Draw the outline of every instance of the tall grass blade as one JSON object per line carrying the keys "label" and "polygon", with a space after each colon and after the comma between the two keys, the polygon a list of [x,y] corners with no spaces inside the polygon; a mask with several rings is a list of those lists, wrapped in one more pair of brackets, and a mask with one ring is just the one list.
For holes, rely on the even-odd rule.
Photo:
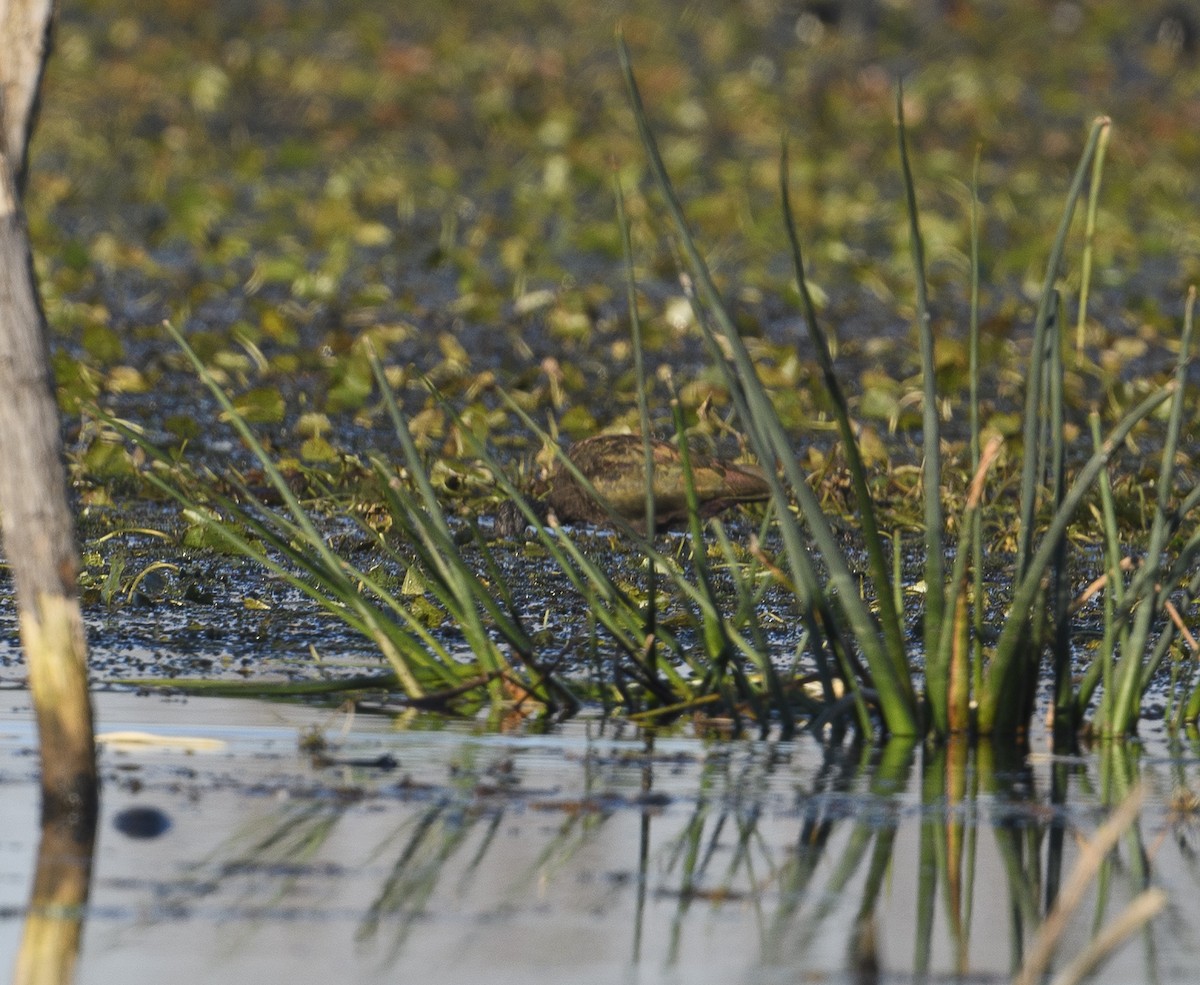
{"label": "tall grass blade", "polygon": [[[417,552],[420,567],[426,577],[426,586],[450,616],[481,669],[497,682],[512,671],[512,665],[493,638],[497,634],[530,677],[524,683],[532,694],[552,711],[560,711],[560,702],[571,712],[579,703],[567,688],[538,663],[534,653],[534,644],[513,607],[504,579],[487,546],[475,530],[474,537],[485,567],[493,575],[486,584],[467,564],[453,541],[447,542],[440,538],[437,524],[410,495],[401,492],[391,480],[395,474],[388,463],[376,457],[372,460],[391,511],[411,548]],[[380,536],[380,549],[398,563],[403,561]],[[380,384],[386,385],[381,366]]]}
{"label": "tall grass blade", "polygon": [[[436,642],[406,608],[397,608],[412,634],[405,633],[365,599],[363,587],[380,594],[365,575],[355,583],[356,572],[343,565],[331,570],[321,560],[297,546],[306,543],[299,528],[267,510],[243,490],[243,494],[260,514],[256,515],[225,496],[213,499],[235,522],[214,517],[209,511],[169,483],[152,474],[146,479],[192,512],[194,518],[235,551],[252,560],[313,600],[329,613],[373,642],[391,665],[404,692],[412,699],[425,700],[427,687],[455,687],[463,678],[451,670],[454,665],[451,656]],[[258,543],[240,534],[238,524],[258,538]],[[258,515],[271,517],[271,526]]]}
{"label": "tall grass blade", "polygon": [[[1115,694],[1113,671],[1118,640],[1117,611],[1124,608],[1125,592],[1121,546],[1118,531],[1116,512],[1108,469],[1101,472],[1099,481],[1102,525],[1104,533],[1106,589],[1104,595],[1104,633],[1099,652],[1076,691],[1073,721],[1082,721],[1095,688],[1096,672],[1098,667],[1102,690],[1101,703],[1096,715],[1098,722],[1112,721],[1112,704]],[[1094,414],[1090,422],[1094,447],[1099,448],[1102,443],[1099,419]],[[1127,632],[1121,632],[1127,638]]]}
{"label": "tall grass blade", "polygon": [[[756,373],[751,357],[720,297],[707,266],[694,241],[657,146],[635,81],[627,45],[620,39],[619,54],[639,135],[697,285],[699,299],[715,322],[731,354],[734,365],[726,363],[705,316],[698,319],[710,350],[718,353],[718,364],[728,380],[734,405],[756,454],[765,466],[776,460],[787,487],[767,468],[790,567],[804,594],[799,600],[807,623],[819,624],[828,637],[837,632],[829,601],[835,598],[868,662],[886,726],[895,734],[919,735],[916,699],[907,663],[890,654],[880,638],[879,627],[859,593],[858,582],[841,552],[840,544],[801,472],[789,440]],[[821,586],[796,524],[789,522],[789,492],[794,496],[829,571],[831,593]],[[831,687],[827,684],[828,697],[832,699]]]}
{"label": "tall grass blade", "polygon": [[[1051,561],[1050,595],[1052,604],[1053,638],[1052,653],[1056,735],[1073,737],[1075,730],[1072,719],[1074,686],[1072,673],[1069,611],[1070,599],[1067,541],[1065,532],[1059,539]],[[1065,422],[1063,344],[1059,337],[1065,322],[1060,294],[1057,314],[1052,332],[1048,332],[1049,371],[1050,493],[1055,510],[1061,507],[1066,483]],[[1026,688],[1026,705],[1032,714],[1040,654],[1030,653],[1026,675],[1031,684]]]}
{"label": "tall grass blade", "polygon": [[1010,609],[1010,616],[1005,622],[985,679],[985,686],[979,702],[979,728],[982,733],[1013,734],[1024,729],[1028,722],[1018,696],[1023,683],[1020,677],[1020,667],[1015,664],[1030,616],[1041,588],[1041,581],[1052,560],[1053,554],[1080,504],[1115,450],[1136,426],[1172,396],[1179,387],[1172,381],[1143,400],[1125,415],[1080,471],[1055,514],[1036,553],[1026,565],[1024,575],[1017,583]]}
{"label": "tall grass blade", "polygon": [[1076,352],[1083,353],[1094,248],[1095,231],[1101,181],[1108,142],[1111,132],[1110,121],[1104,120],[1093,161],[1087,206],[1084,245],[1081,263],[1080,289],[1076,330]]}
{"label": "tall grass blade", "polygon": [[916,312],[923,385],[923,497],[925,532],[925,560],[926,606],[924,618],[927,696],[935,727],[942,735],[948,731],[947,711],[948,653],[940,649],[939,640],[946,604],[945,597],[943,527],[941,497],[942,471],[936,381],[935,347],[927,296],[924,249],[904,118],[902,85],[898,85],[896,93],[897,139],[903,180],[916,294]]}
{"label": "tall grass blade", "polygon": [[757,563],[746,573],[739,561],[722,523],[716,519],[710,521],[710,528],[714,531],[727,569],[732,577],[738,606],[734,619],[735,625],[748,624],[753,651],[751,658],[765,685],[767,697],[779,716],[780,738],[786,741],[795,736],[794,706],[818,714],[825,707],[810,701],[801,690],[794,701],[789,699],[784,684],[784,677],[775,666],[757,615],[767,587],[753,588],[753,581],[759,573],[765,574]]}
{"label": "tall grass blade", "polygon": [[[626,274],[627,302],[629,313],[634,361],[634,372],[637,389],[637,404],[643,448],[643,465],[646,478],[646,499],[645,528],[648,533],[657,529],[653,476],[654,462],[647,391],[648,382],[645,374],[642,329],[637,293],[630,224],[625,208],[624,195],[618,178],[613,180]],[[646,659],[648,669],[652,674],[657,654],[653,641],[657,612],[657,571],[654,565],[650,565],[647,575],[646,631],[650,646]]]}
{"label": "tall grass blade", "polygon": [[[947,612],[956,613],[959,608],[959,599],[966,586],[966,568],[972,554],[967,543],[973,536],[983,497],[984,485],[989,472],[1000,452],[1003,442],[999,436],[994,436],[984,451],[970,486],[960,525],[954,563],[947,589]],[[951,666],[946,691],[945,729],[941,735],[963,732],[970,727],[969,702],[970,694],[967,682],[966,653],[953,653],[953,639],[960,629],[957,618],[945,618],[939,630],[941,634],[937,645],[940,652],[952,654],[957,663]],[[935,729],[938,716],[934,716]]]}
{"label": "tall grass blade", "polygon": [[1169,410],[1167,430],[1164,438],[1153,520],[1141,576],[1145,578],[1146,588],[1116,674],[1112,721],[1103,723],[1104,732],[1116,735],[1128,735],[1137,721],[1145,679],[1145,663],[1143,657],[1153,619],[1159,610],[1157,581],[1170,531],[1169,516],[1185,402],[1186,379],[1191,356],[1196,290],[1191,288],[1187,297],[1183,329],[1174,380],[1176,388]]}
{"label": "tall grass blade", "polygon": [[[980,283],[981,271],[980,248],[979,181],[980,151],[977,147],[972,173],[970,227],[970,301],[968,354],[969,368],[969,398],[970,456],[972,475],[978,474],[981,461],[981,423],[979,394],[980,372]],[[971,521],[972,602],[972,635],[970,647],[971,691],[978,696],[983,682],[982,639],[984,613],[986,609],[983,569],[984,564],[982,511],[976,510]]]}
{"label": "tall grass blade", "polygon": [[[1173,604],[1178,611],[1182,606],[1172,602],[1172,593],[1183,592],[1182,607],[1186,607],[1200,594],[1200,574],[1193,574],[1196,562],[1200,557],[1200,530],[1195,530],[1180,550],[1166,573],[1159,569],[1151,605],[1156,613]],[[1111,618],[1112,636],[1119,642],[1122,652],[1133,652],[1128,642],[1131,621],[1140,609],[1140,600],[1146,598],[1152,573],[1143,564],[1125,587],[1118,581],[1118,588],[1123,590],[1123,602],[1116,608]],[[1178,627],[1171,619],[1163,627],[1151,656],[1139,672],[1144,690],[1157,670],[1174,640]],[[1104,668],[1095,660],[1082,677],[1076,699],[1077,708],[1085,711],[1092,696],[1104,677]],[[1169,527],[1174,532],[1179,522],[1189,512],[1188,505],[1194,495],[1190,493],[1183,503],[1173,511]],[[1097,731],[1103,731],[1111,712],[1103,695],[1094,721]],[[1113,695],[1117,689],[1111,680],[1105,684]],[[1122,560],[1121,571],[1133,565]]]}
{"label": "tall grass blade", "polygon": [[1024,578],[1031,554],[1037,504],[1036,500],[1038,432],[1041,420],[1039,405],[1042,392],[1042,371],[1047,329],[1056,312],[1055,288],[1061,269],[1065,247],[1075,209],[1102,133],[1111,123],[1105,116],[1094,121],[1083,153],[1069,189],[1063,213],[1047,263],[1042,292],[1034,325],[1029,373],[1026,385],[1023,436],[1023,464],[1020,489],[1019,530],[1015,577],[1018,581]]}
{"label": "tall grass blade", "polygon": [[[290,547],[289,540],[276,535],[263,524],[241,511],[242,519],[255,523],[260,536],[266,537],[296,563],[305,567],[317,577],[324,576],[337,598],[353,612],[396,671],[410,697],[422,698],[426,690],[414,674],[411,663],[416,651],[410,647],[397,645],[398,640],[385,617],[362,597],[347,571],[347,564],[334,553],[318,530],[273,460],[231,401],[175,326],[167,321],[164,326],[192,364],[199,377],[220,405],[228,422],[255,456],[272,486],[283,501],[291,522],[257,504],[263,516],[270,516],[293,527],[292,535],[312,551],[312,559]],[[227,532],[217,530],[236,548],[245,552],[245,546],[237,543],[240,538],[230,538]],[[447,671],[450,666],[435,658],[432,665]],[[361,580],[361,573],[355,572],[355,580]]]}
{"label": "tall grass blade", "polygon": [[280,496],[303,537],[319,558],[325,569],[332,572],[340,570],[341,561],[328,546],[272,458],[256,437],[246,421],[177,328],[169,321],[164,323],[165,328],[192,364],[198,376],[220,405],[228,422],[257,459],[272,486]]}
{"label": "tall grass blade", "polygon": [[691,464],[691,456],[682,409],[677,394],[672,393],[672,411],[676,433],[676,441],[680,456],[688,518],[692,566],[696,574],[696,584],[709,603],[704,612],[714,617],[703,619],[704,638],[709,658],[719,675],[723,674],[729,655],[729,651],[717,605],[711,574],[707,560],[702,517]]}
{"label": "tall grass blade", "polygon": [[781,151],[780,178],[781,209],[792,255],[794,273],[806,323],[812,340],[823,381],[830,398],[839,434],[846,458],[873,581],[879,589],[877,600],[880,626],[893,660],[899,662],[904,659],[905,649],[903,625],[894,594],[882,589],[889,584],[890,573],[876,515],[875,505],[868,486],[866,470],[850,416],[849,405],[835,370],[828,337],[818,318],[807,282],[802,250],[791,204],[788,176],[788,145],[784,140]]}
{"label": "tall grass blade", "polygon": [[[422,510],[400,501],[397,518],[406,518],[409,535],[422,549],[424,563],[441,583],[444,591],[442,597],[483,669],[496,674],[509,669],[509,661],[496,645],[481,614],[486,613],[493,624],[503,629],[515,655],[534,676],[532,686],[538,698],[553,707],[554,703],[544,675],[533,661],[533,645],[523,628],[498,603],[493,593],[483,584],[462,558],[407,424],[403,417],[381,363],[372,349],[369,359],[386,408],[400,444],[407,469],[417,490]],[[387,463],[376,458],[374,465],[384,487],[397,502],[390,481],[391,471]],[[499,681],[491,687],[493,698],[500,699]]]}

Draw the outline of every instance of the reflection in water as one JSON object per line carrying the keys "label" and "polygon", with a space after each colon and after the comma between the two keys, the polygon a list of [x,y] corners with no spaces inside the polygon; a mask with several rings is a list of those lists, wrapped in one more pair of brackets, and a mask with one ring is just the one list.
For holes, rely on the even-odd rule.
{"label": "reflection in water", "polygon": [[138,839],[150,839],[160,837],[170,829],[171,823],[169,816],[159,808],[148,806],[136,806],[121,811],[113,818],[112,827],[129,838]]}
{"label": "reflection in water", "polygon": [[[1077,761],[1053,761],[1051,803],[1038,802],[1033,772],[1019,750],[953,743],[932,749],[897,740],[880,749],[830,749],[807,784],[794,770],[792,746],[708,747],[696,762],[658,753],[652,736],[639,747],[606,752],[599,743],[581,758],[581,784],[568,794],[539,787],[536,767],[525,771],[521,755],[464,745],[444,786],[412,787],[401,795],[409,810],[369,851],[365,865],[380,874],[356,924],[359,945],[383,944],[375,956],[380,968],[400,964],[421,935],[462,931],[443,922],[454,903],[500,930],[515,914],[572,891],[602,845],[608,884],[596,888],[596,872],[587,875],[594,911],[605,912],[631,888],[629,964],[693,968],[697,931],[724,908],[756,927],[756,956],[745,954],[746,965],[774,969],[811,969],[813,956],[839,941],[844,967],[863,982],[902,968],[917,977],[1016,974],[1054,901],[1082,833],[1101,812],[1071,810],[1068,793],[1073,778],[1089,791],[1090,771]],[[274,874],[274,906],[291,897],[313,870],[296,859],[318,860],[363,804],[344,790],[340,796],[291,804],[225,845],[224,878]],[[1118,857],[1107,861],[1094,896],[1094,926],[1149,883],[1149,857],[1134,824]],[[1135,782],[1136,764],[1127,747],[1113,746],[1100,753],[1101,805],[1119,802]],[[538,830],[537,852],[514,851],[508,835],[512,829]],[[794,786],[794,806],[780,822],[778,799],[781,779]],[[681,796],[676,778],[682,767],[694,778],[689,792]],[[556,934],[553,903],[545,910],[546,934]],[[976,907],[986,908],[984,932],[974,927]],[[1007,921],[1007,958],[996,949]],[[792,827],[792,844],[780,846],[780,830]],[[239,907],[248,913],[263,904],[245,897]],[[1151,933],[1145,932],[1148,961],[1154,956]]]}
{"label": "reflection in water", "polygon": [[[342,763],[315,765],[294,750],[270,758],[161,756],[142,765],[134,791],[111,790],[112,822],[129,808],[156,802],[172,822],[157,839],[106,839],[79,983],[118,981],[133,968],[153,969],[156,978],[194,982],[252,980],[270,963],[272,981],[390,981],[436,973],[461,985],[562,978],[587,985],[623,981],[783,983],[812,976],[862,982],[920,979],[1008,981],[1028,961],[1051,910],[1068,892],[1084,843],[1135,787],[1146,787],[1150,804],[1106,858],[1057,948],[1059,969],[1148,886],[1165,884],[1182,899],[1198,882],[1187,811],[1165,807],[1173,788],[1195,780],[1187,759],[1140,761],[1134,746],[1109,746],[1086,758],[1041,757],[992,746],[890,744],[881,748],[823,747],[813,742],[711,744],[575,722],[557,735],[519,738],[443,733],[355,733]],[[1196,920],[1185,910],[1167,935],[1151,924],[1107,969],[1107,981],[1185,981]],[[385,751],[399,764],[390,771],[363,766]]]}
{"label": "reflection in water", "polygon": [[81,940],[85,907],[89,893],[96,826],[94,812],[86,811],[86,821],[77,816],[58,817],[45,823],[42,828],[32,889],[13,981],[27,985],[69,985],[74,979]]}

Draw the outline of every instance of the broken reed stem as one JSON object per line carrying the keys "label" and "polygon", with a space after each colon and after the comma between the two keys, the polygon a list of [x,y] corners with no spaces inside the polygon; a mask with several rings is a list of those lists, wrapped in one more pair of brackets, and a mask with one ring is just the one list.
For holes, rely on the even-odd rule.
{"label": "broken reed stem", "polygon": [[1034,985],[1042,980],[1071,917],[1082,901],[1088,886],[1121,836],[1137,820],[1144,798],[1144,789],[1139,786],[1134,788],[1126,798],[1083,846],[1072,870],[1060,891],[1048,916],[1042,925],[1013,985]]}
{"label": "broken reed stem", "polygon": [[1168,896],[1162,889],[1153,888],[1144,891],[1137,896],[1089,942],[1085,949],[1055,976],[1049,985],[1079,985],[1118,947],[1130,936],[1161,912],[1168,902]]}

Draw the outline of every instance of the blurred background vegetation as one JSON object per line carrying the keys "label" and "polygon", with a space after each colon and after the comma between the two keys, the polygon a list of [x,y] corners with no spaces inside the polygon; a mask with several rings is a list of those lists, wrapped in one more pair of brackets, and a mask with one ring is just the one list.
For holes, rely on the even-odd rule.
{"label": "blurred background vegetation", "polygon": [[[1013,328],[1027,324],[1064,190],[1092,117],[1103,111],[1115,119],[1098,224],[1086,361],[1074,367],[1067,387],[1076,403],[1126,402],[1144,377],[1167,371],[1185,287],[1200,267],[1194,211],[1200,140],[1194,24],[1185,9],[1105,2],[958,2],[934,13],[903,3],[879,3],[873,25],[837,18],[837,5],[767,2],[508,3],[499,8],[433,2],[417,9],[382,2],[132,3],[86,0],[62,5],[33,156],[28,210],[49,317],[59,339],[56,366],[65,410],[97,404],[210,454],[228,451],[160,321],[172,317],[280,447],[332,472],[381,416],[360,340],[373,338],[402,389],[416,367],[462,404],[472,428],[503,436],[511,419],[486,396],[496,379],[574,437],[634,416],[634,387],[611,178],[618,171],[629,196],[651,359],[674,369],[691,409],[721,390],[703,364],[675,273],[674,245],[638,195],[644,166],[618,75],[613,34],[624,27],[672,174],[788,423],[818,424],[825,412],[791,343],[803,332],[779,219],[775,178],[781,134],[791,139],[793,193],[819,304],[836,332],[856,415],[883,430],[917,423],[911,281],[893,127],[894,85],[903,78],[945,383],[964,371],[968,191],[975,149],[982,154],[984,325],[991,415],[1000,429],[1019,382]],[[99,502],[130,465],[85,419],[79,434],[80,478]],[[454,430],[415,388],[408,406],[425,447],[441,451]]]}

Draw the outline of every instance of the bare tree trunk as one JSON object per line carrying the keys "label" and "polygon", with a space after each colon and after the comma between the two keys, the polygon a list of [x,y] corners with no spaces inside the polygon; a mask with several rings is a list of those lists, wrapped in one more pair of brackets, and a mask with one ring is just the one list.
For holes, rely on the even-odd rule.
{"label": "bare tree trunk", "polygon": [[51,390],[41,312],[35,292],[27,237],[10,170],[0,167],[0,509],[5,550],[14,575],[22,641],[37,714],[43,755],[42,770],[44,813],[88,811],[95,779],[91,714],[87,687],[86,646],[76,585],[77,560],[72,519],[67,502],[57,404]]}
{"label": "bare tree trunk", "polygon": [[53,0],[0,0],[0,137],[0,149],[6,150],[19,193],[23,188],[27,161],[28,139],[31,131],[48,45],[49,32],[53,10]]}
{"label": "bare tree trunk", "polygon": [[44,809],[87,813],[95,778],[92,726],[86,675],[86,645],[76,583],[78,560],[65,480],[59,419],[50,370],[44,319],[37,294],[18,184],[27,154],[28,136],[45,54],[51,0],[0,0],[0,79],[2,83],[4,147],[0,148],[0,337],[0,504],[5,548],[16,582],[20,625],[43,746]]}
{"label": "bare tree trunk", "polygon": [[[0,508],[4,545],[15,582],[20,630],[39,730],[42,770],[43,848],[50,856],[40,862],[16,973],[18,984],[70,980],[78,938],[78,915],[85,900],[98,807],[97,781],[84,629],[76,582],[78,561],[63,464],[59,417],[50,370],[44,317],[38,298],[21,198],[34,110],[46,53],[53,0],[0,0]],[[74,930],[44,919],[74,912]]]}

